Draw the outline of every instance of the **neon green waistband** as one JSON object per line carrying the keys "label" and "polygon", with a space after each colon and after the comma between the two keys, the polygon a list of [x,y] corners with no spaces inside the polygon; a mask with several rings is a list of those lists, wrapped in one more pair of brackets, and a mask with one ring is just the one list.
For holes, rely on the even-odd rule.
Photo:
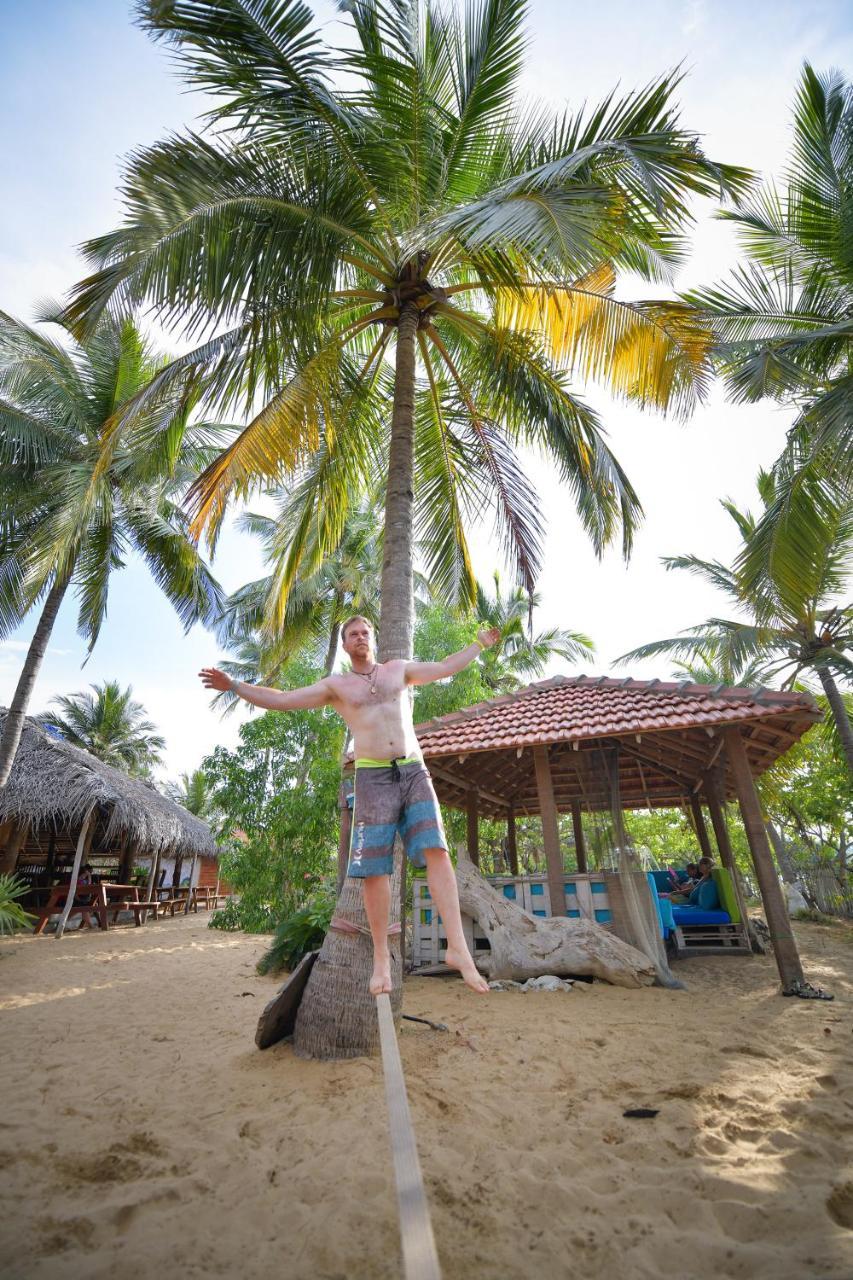
{"label": "neon green waistband", "polygon": [[[361,768],[391,768],[394,762],[390,759],[385,759],[357,758],[354,763],[356,769]],[[418,757],[397,758],[396,763],[399,766],[415,763],[422,763],[422,759]]]}

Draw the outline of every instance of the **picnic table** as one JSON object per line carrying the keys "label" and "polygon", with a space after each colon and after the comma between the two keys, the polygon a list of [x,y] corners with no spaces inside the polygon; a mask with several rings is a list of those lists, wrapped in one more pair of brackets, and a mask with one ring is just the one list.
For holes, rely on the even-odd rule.
{"label": "picnic table", "polygon": [[[69,918],[78,914],[81,918],[81,927],[92,927],[92,915],[95,915],[101,928],[106,929],[107,925],[99,895],[99,886],[92,884],[78,885],[79,898],[75,896],[75,900],[69,912]],[[46,889],[46,902],[33,913],[37,916],[34,934],[41,934],[52,916],[61,913],[65,906],[70,888],[68,883],[54,885]],[[39,890],[39,897],[45,890]]]}

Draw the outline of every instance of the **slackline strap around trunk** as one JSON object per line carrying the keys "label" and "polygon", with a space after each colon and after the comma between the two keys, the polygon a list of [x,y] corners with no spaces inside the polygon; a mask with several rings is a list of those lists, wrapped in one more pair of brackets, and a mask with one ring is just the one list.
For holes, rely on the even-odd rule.
{"label": "slackline strap around trunk", "polygon": [[404,1274],[405,1280],[442,1280],[411,1117],[390,1000],[387,993],[381,993],[376,999],[389,1126],[398,1202]]}
{"label": "slackline strap around trunk", "polygon": [[[334,916],[330,922],[329,929],[348,934],[360,934],[369,937],[371,936],[369,928],[359,925],[352,921],[340,917]],[[393,936],[401,933],[401,924],[399,921],[389,925],[387,930],[388,936]]]}

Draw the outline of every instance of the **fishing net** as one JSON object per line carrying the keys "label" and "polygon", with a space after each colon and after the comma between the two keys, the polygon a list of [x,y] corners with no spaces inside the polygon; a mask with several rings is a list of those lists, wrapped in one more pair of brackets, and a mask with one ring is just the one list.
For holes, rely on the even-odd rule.
{"label": "fishing net", "polygon": [[604,872],[614,932],[646,956],[654,968],[658,985],[674,989],[684,989],[684,985],[673,975],[667,962],[658,913],[647,874],[646,858],[638,854],[629,837],[621,804],[619,777],[619,745],[612,748],[579,752],[578,767],[582,774],[581,783],[591,819],[591,849],[595,864]]}

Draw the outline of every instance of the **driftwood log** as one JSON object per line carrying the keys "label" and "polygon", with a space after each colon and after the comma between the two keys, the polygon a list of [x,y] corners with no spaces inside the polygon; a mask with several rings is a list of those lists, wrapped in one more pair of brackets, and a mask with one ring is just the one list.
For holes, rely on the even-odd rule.
{"label": "driftwood log", "polygon": [[497,891],[481,876],[470,861],[460,858],[456,870],[462,912],[474,918],[490,945],[490,954],[477,959],[478,967],[492,980],[506,979],[521,981],[546,974],[592,976],[622,987],[639,987],[652,984],[656,972],[647,957],[612,933],[590,921],[557,917],[534,917]]}

